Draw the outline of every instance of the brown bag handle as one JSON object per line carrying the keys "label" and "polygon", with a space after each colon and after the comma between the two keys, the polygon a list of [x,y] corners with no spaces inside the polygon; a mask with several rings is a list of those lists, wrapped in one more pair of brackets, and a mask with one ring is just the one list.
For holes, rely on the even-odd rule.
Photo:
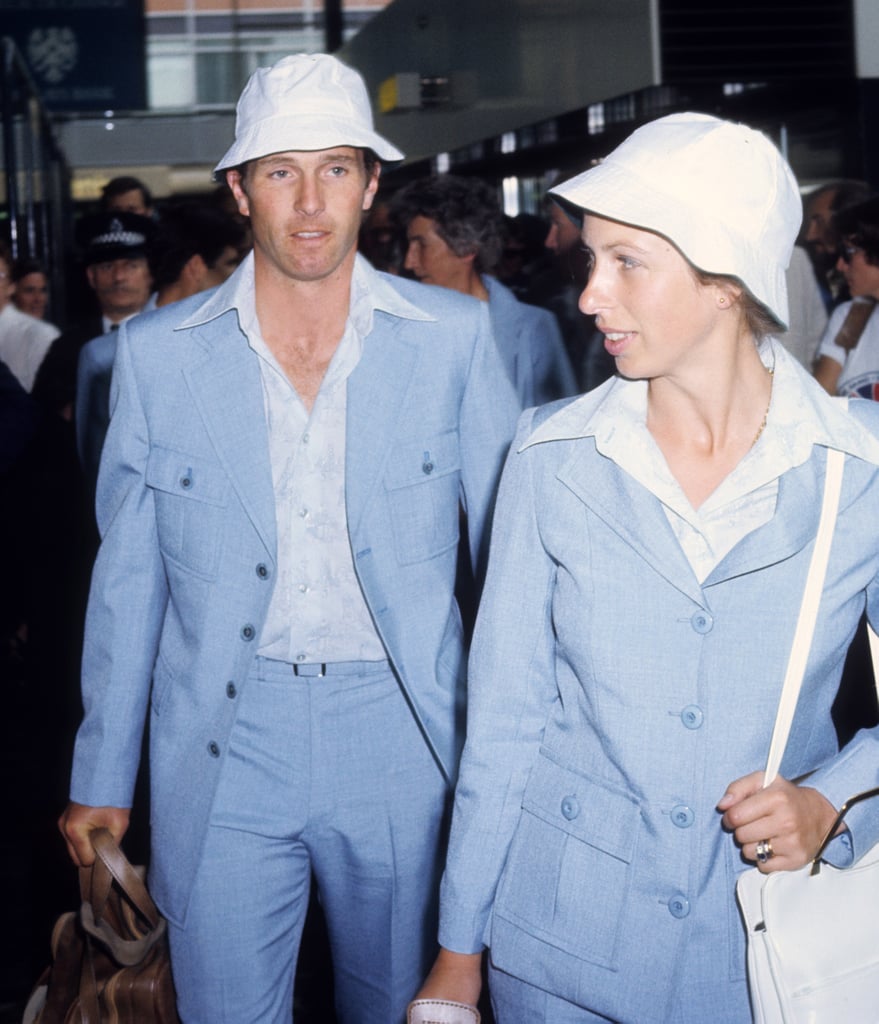
{"label": "brown bag handle", "polygon": [[[141,962],[157,942],[166,934],[166,925],[140,876],[127,859],[107,829],[98,829],[91,833],[91,840],[96,856],[92,866],[80,869],[80,886],[83,899],[79,919],[86,934],[100,943],[121,966],[132,966]],[[103,918],[114,880],[119,886],[124,898],[128,900],[135,911],[149,927],[141,937],[127,938],[120,935],[111,922]]]}
{"label": "brown bag handle", "polygon": [[871,300],[852,301],[849,309],[837,334],[832,342],[847,351],[851,351],[857,344],[875,308],[875,302]]}
{"label": "brown bag handle", "polygon": [[107,828],[93,830],[90,837],[96,858],[91,868],[81,869],[80,884],[83,900],[90,903],[97,921],[101,921],[114,880],[132,905],[151,929],[158,928],[162,919],[140,876],[127,859]]}

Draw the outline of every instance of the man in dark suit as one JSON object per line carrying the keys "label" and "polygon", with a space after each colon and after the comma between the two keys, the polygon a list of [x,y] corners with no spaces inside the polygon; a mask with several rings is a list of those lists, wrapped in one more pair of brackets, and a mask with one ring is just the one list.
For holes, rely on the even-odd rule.
{"label": "man in dark suit", "polygon": [[38,372],[33,391],[34,396],[45,407],[71,420],[75,397],[77,365],[80,349],[91,339],[118,328],[121,324],[146,308],[150,298],[152,283],[147,257],[147,248],[154,224],[149,220],[133,213],[113,212],[84,218],[77,231],[83,246],[83,268],[96,308],[62,331],[49,350]]}

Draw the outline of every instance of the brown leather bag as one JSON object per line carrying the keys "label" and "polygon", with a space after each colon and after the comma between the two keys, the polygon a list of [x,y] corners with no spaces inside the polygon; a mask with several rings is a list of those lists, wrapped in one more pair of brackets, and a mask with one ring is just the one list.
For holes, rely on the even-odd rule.
{"label": "brown leather bag", "polygon": [[25,1010],[22,1024],[179,1024],[171,972],[165,921],[160,915],[144,884],[142,869],[132,867],[106,829],[95,830],[91,839],[97,857],[92,867],[79,870],[82,902],[79,912],[67,912],[56,921],[52,937],[52,964],[38,981]]}

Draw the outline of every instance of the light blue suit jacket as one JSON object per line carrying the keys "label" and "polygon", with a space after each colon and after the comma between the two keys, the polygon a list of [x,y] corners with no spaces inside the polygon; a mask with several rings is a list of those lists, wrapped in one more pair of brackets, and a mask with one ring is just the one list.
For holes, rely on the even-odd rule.
{"label": "light blue suit jacket", "polygon": [[[110,418],[110,387],[118,337],[118,328],[92,338],[85,343],[80,350],[77,362],[75,413],[75,425],[77,449],[89,494],[94,495],[101,454]],[[156,308],[157,294],[152,293],[142,312],[147,312]]]}
{"label": "light blue suit jacket", "polygon": [[[71,799],[89,805],[130,806],[146,714],[150,713],[153,860],[151,882],[157,902],[171,919],[182,922],[223,756],[269,604],[276,567],[275,508],[260,367],[220,289],[139,317],[121,328],[113,375],[113,411],[99,474],[97,512],[102,538],[89,601],[83,662],[84,719],[76,740]],[[449,780],[455,775],[462,734],[465,664],[460,617],[453,594],[461,503],[466,510],[471,552],[482,552],[499,471],[520,409],[496,353],[484,305],[454,293],[389,279],[414,306],[411,318],[377,310],[359,362],[349,379],[346,464],[347,518],[356,571],[381,639],[424,737]]]}
{"label": "light blue suit jacket", "polygon": [[555,315],[546,309],[520,302],[511,290],[492,277],[485,275],[482,280],[489,293],[488,303],[492,330],[509,376],[524,408],[541,405],[578,394],[576,378]]}
{"label": "light blue suit jacket", "polygon": [[[764,766],[820,509],[827,451],[819,441],[806,463],[781,475],[774,518],[739,542],[700,585],[656,497],[599,452],[584,428],[611,382],[561,409],[524,413],[501,483],[488,574],[470,659],[468,737],[461,764],[447,866],[442,886],[440,942],[452,950],[472,953],[487,944],[498,968],[616,1021],[657,1024],[680,1020],[740,1023],[750,1019],[745,976],[744,935],[735,900],[736,877],[746,867],[715,806],[730,782]],[[804,776],[837,807],[853,794],[879,784],[879,734],[862,731],[840,755],[830,714],[847,648],[866,603],[870,620],[879,623],[879,443],[879,403],[856,402],[851,417],[820,394],[827,439],[847,452],[843,490],[827,580],[800,701],[781,771],[788,779]],[[879,841],[879,799],[859,805],[849,821],[855,857]],[[797,367],[806,388],[818,386]]]}

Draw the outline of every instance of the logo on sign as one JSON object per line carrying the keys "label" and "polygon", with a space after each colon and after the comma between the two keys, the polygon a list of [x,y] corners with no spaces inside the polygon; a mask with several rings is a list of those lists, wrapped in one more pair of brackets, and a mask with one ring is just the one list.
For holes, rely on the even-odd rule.
{"label": "logo on sign", "polygon": [[63,81],[76,65],[78,56],[78,45],[74,31],[67,27],[52,27],[44,29],[33,29],[28,38],[27,53],[30,64],[35,74],[54,86]]}

